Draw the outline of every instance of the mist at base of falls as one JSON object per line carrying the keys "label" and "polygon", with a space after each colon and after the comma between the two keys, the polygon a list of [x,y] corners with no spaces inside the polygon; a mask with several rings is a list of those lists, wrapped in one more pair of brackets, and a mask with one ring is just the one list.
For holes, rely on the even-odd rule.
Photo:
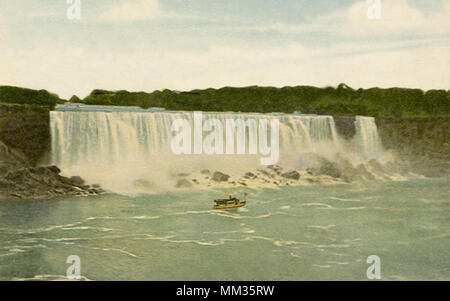
{"label": "mist at base of falls", "polygon": [[[173,189],[178,174],[200,174],[201,170],[219,171],[234,177],[242,176],[247,172],[263,168],[259,159],[266,156],[260,154],[252,155],[248,154],[249,128],[246,129],[246,154],[238,155],[208,155],[204,154],[175,155],[171,148],[171,142],[176,133],[171,130],[173,122],[180,119],[188,121],[194,127],[194,112],[147,111],[112,107],[81,107],[69,110],[61,106],[51,113],[51,134],[52,138],[51,163],[59,166],[63,173],[70,176],[78,175],[91,184],[99,184],[106,190],[122,193],[132,193],[143,189],[148,191]],[[388,158],[379,138],[374,118],[366,117],[357,117],[355,122],[356,136],[349,142],[338,135],[333,117],[309,115],[291,114],[203,113],[203,122],[210,119],[215,119],[225,126],[227,119],[248,121],[249,119],[260,120],[270,120],[275,118],[279,120],[279,160],[276,164],[287,170],[303,170],[320,166],[321,159],[333,162],[338,157],[344,158],[355,166],[374,159],[383,162]],[[204,132],[205,137],[209,132]]]}

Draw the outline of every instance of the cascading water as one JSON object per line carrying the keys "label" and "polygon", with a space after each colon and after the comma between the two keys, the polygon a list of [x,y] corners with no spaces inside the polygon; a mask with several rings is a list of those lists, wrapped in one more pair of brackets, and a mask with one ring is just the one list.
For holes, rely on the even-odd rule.
{"label": "cascading water", "polygon": [[356,133],[356,142],[360,152],[363,156],[364,159],[382,159],[385,153],[381,140],[379,136],[375,118],[371,117],[357,116],[355,121]]}
{"label": "cascading water", "polygon": [[[173,187],[173,176],[180,173],[198,172],[203,169],[218,170],[231,174],[242,174],[250,170],[261,168],[260,155],[243,154],[239,155],[175,155],[171,148],[171,142],[175,134],[171,129],[173,122],[179,119],[187,120],[190,124],[194,124],[194,112],[184,112],[148,111],[126,108],[79,107],[74,108],[62,106],[51,112],[52,163],[60,167],[64,174],[80,176],[91,183],[97,183],[107,189],[119,192],[124,191],[133,191],[135,182],[144,179],[156,188]],[[250,119],[261,120],[279,119],[279,164],[292,167],[301,153],[317,154],[332,160],[336,154],[344,150],[331,116],[268,114],[212,113],[203,113],[203,121],[210,119],[217,119],[225,126],[227,120],[231,119],[235,120],[240,119],[246,121]],[[378,152],[379,145],[375,136],[376,129],[371,126],[370,119],[358,118],[358,132],[364,144],[363,151],[370,157]],[[246,142],[248,143],[248,127]]]}

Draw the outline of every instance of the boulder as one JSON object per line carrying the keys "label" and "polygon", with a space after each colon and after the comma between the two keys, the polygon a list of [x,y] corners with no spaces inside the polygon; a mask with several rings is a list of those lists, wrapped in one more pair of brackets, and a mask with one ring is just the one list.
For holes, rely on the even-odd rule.
{"label": "boulder", "polygon": [[314,176],[325,175],[327,175],[334,178],[341,178],[341,173],[336,164],[329,161],[324,160],[319,168],[311,168],[307,169],[308,173],[309,173]]}
{"label": "boulder", "polygon": [[244,178],[251,179],[249,178],[254,178],[255,176],[256,175],[250,172],[247,172],[244,176]]}
{"label": "boulder", "polygon": [[296,171],[290,171],[292,172],[283,173],[282,176],[283,177],[288,179],[299,180],[300,178],[300,174]]}
{"label": "boulder", "polygon": [[262,169],[258,169],[257,171],[271,178],[273,178],[276,176],[272,174],[271,173],[266,171]]}
{"label": "boulder", "polygon": [[70,179],[71,182],[75,185],[81,186],[85,184],[85,182],[81,177],[77,176],[72,176]]}
{"label": "boulder", "polygon": [[25,199],[48,198],[64,195],[88,195],[97,194],[103,192],[100,188],[92,189],[88,186],[84,184],[84,180],[78,177],[67,178],[59,175],[60,170],[55,166],[48,167],[31,167],[9,170],[3,178],[0,178],[0,195],[4,197],[19,198]]}
{"label": "boulder", "polygon": [[278,174],[280,174],[282,169],[280,166],[276,165],[270,165],[268,166],[267,167],[267,168],[277,173]]}
{"label": "boulder", "polygon": [[216,171],[213,175],[212,180],[218,182],[227,182],[230,177],[230,176],[221,172]]}
{"label": "boulder", "polygon": [[175,185],[176,188],[188,188],[192,187],[192,183],[189,180],[185,179],[180,179],[180,181],[179,179]]}
{"label": "boulder", "polygon": [[62,171],[56,166],[49,166],[46,168],[54,173],[58,174]]}

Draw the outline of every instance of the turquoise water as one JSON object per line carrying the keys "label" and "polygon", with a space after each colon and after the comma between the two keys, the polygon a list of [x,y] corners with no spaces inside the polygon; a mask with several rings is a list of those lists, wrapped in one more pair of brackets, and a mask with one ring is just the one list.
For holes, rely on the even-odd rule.
{"label": "turquoise water", "polygon": [[376,255],[381,259],[382,280],[450,280],[450,207],[448,179],[417,179],[404,182],[375,182],[363,184],[293,187],[255,191],[250,193],[247,208],[236,212],[216,212],[211,210],[212,200],[227,194],[228,190],[180,192],[132,197],[113,195],[45,200],[9,201],[0,201],[0,279],[63,279],[69,264],[65,263],[68,256],[76,255],[81,258],[81,276],[91,280],[366,280],[367,256]]}

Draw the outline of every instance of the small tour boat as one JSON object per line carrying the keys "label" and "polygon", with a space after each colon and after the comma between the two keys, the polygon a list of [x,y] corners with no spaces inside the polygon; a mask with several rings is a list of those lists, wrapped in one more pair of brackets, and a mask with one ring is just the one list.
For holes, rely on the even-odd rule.
{"label": "small tour boat", "polygon": [[[245,206],[246,204],[246,199],[242,201],[229,195],[229,199],[224,199],[214,200],[215,205],[214,205],[213,209],[216,210],[226,210],[237,209]],[[248,194],[244,194],[245,199],[247,195]]]}

